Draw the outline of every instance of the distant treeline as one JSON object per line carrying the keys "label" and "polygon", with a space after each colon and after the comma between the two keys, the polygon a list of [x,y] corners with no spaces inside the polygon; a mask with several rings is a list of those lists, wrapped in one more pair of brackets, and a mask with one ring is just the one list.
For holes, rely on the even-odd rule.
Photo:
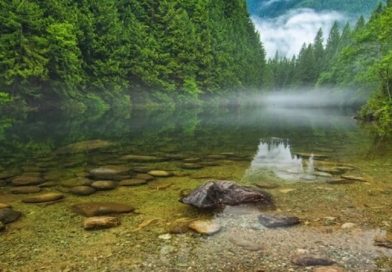
{"label": "distant treeline", "polygon": [[262,83],[262,75],[265,63],[264,50],[247,12],[245,0],[77,0],[8,0],[0,2],[0,104],[13,100],[26,101],[28,105],[59,104],[72,102],[107,104],[127,100],[179,102],[198,98],[206,94],[216,94],[229,90],[245,88],[260,88]]}
{"label": "distant treeline", "polygon": [[341,29],[336,22],[333,26],[325,44],[323,40],[323,32],[319,31],[313,43],[309,44],[304,44],[300,53],[292,58],[280,57],[278,53],[275,58],[268,60],[265,76],[267,85],[272,89],[284,89],[307,86],[312,87],[334,87],[355,89],[357,94],[375,93],[367,105],[362,111],[362,117],[371,120],[380,120],[381,130],[392,132],[392,6],[392,0],[388,0],[386,5],[380,4],[367,21],[361,16],[355,26],[346,25]]}

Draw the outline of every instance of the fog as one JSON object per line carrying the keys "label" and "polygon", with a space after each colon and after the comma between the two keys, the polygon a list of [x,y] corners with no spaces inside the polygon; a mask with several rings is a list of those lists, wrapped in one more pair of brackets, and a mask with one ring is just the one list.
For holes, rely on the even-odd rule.
{"label": "fog", "polygon": [[312,108],[335,107],[356,107],[362,105],[366,102],[368,95],[360,93],[356,90],[342,89],[334,89],[321,88],[317,89],[290,90],[292,89],[256,94],[248,94],[241,98],[242,103],[248,104],[261,105],[266,107],[283,108]]}
{"label": "fog", "polygon": [[[285,14],[275,18],[269,19],[252,16],[252,18],[257,30],[260,34],[262,40],[268,57],[273,57],[277,50],[281,56],[286,56],[290,57],[299,52],[303,44],[306,43],[312,42],[318,30],[323,28],[325,41],[331,28],[335,21],[344,22],[348,20],[348,17],[341,13],[334,11],[327,11],[317,12],[311,9],[296,9],[289,11]],[[266,2],[262,5],[267,5],[272,2]],[[278,0],[270,0],[274,2]]]}

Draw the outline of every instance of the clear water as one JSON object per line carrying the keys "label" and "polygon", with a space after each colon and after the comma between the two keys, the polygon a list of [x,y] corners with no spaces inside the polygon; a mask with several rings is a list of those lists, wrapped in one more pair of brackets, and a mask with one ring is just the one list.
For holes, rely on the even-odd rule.
{"label": "clear water", "polygon": [[[392,147],[390,141],[377,138],[368,128],[359,126],[353,118],[353,112],[349,110],[327,109],[285,109],[274,107],[236,107],[222,108],[191,109],[175,111],[141,111],[84,115],[41,113],[32,114],[21,120],[6,119],[1,121],[0,142],[0,175],[11,176],[38,174],[51,183],[43,192],[62,192],[65,196],[64,200],[50,205],[40,204],[25,204],[20,201],[28,196],[11,194],[10,176],[0,180],[0,203],[10,204],[24,215],[21,219],[7,226],[7,230],[0,234],[0,271],[305,271],[289,262],[298,250],[330,258],[349,271],[391,271],[391,249],[373,246],[374,237],[392,230]],[[274,196],[276,210],[261,211],[253,207],[228,207],[222,211],[214,213],[199,211],[178,202],[180,196],[210,179],[231,180],[244,185],[263,187]],[[68,181],[77,177],[85,177],[90,170],[102,166],[167,170],[175,176],[160,178],[138,187],[121,187],[81,197],[70,194]],[[136,209],[135,213],[121,216],[121,226],[112,229],[97,231],[85,231],[82,226],[83,218],[71,210],[71,205],[90,201],[111,201],[133,205]],[[168,235],[173,227],[195,219],[210,219],[222,225],[222,230],[211,237],[189,232]],[[302,224],[294,228],[273,230],[262,228],[256,217],[263,212],[294,215],[300,217]],[[329,173],[329,168],[346,167],[344,174],[364,178],[362,182],[357,181],[350,184],[328,184],[344,173]],[[120,159],[129,154],[167,158],[157,162],[131,162]],[[182,169],[182,158],[197,158],[207,166],[197,170]],[[356,227],[347,230],[340,227],[347,222],[354,223]]]}

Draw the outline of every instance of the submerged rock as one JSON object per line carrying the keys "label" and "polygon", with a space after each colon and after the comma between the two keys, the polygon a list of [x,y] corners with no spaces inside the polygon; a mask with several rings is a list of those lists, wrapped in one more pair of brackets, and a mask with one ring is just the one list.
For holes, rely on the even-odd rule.
{"label": "submerged rock", "polygon": [[96,189],[93,188],[89,186],[78,186],[71,188],[69,191],[70,193],[81,196],[87,196],[92,194],[96,192]]}
{"label": "submerged rock", "polygon": [[168,177],[172,176],[172,174],[166,171],[162,170],[151,170],[153,171],[149,171],[148,174],[154,177]]}
{"label": "submerged rock", "polygon": [[0,221],[0,232],[4,230],[5,230],[6,226],[5,228],[5,224]]}
{"label": "submerged rock", "polygon": [[196,163],[185,163],[181,165],[181,168],[189,170],[196,170],[201,169],[204,167],[200,164]]}
{"label": "submerged rock", "polygon": [[6,208],[10,208],[11,206],[11,205],[4,203],[0,203],[0,209]]}
{"label": "submerged rock", "polygon": [[333,179],[328,179],[326,182],[326,183],[334,185],[343,185],[352,184],[356,181],[352,180],[351,180],[340,178],[331,178]]}
{"label": "submerged rock", "polygon": [[183,160],[185,163],[196,163],[201,161],[201,158],[195,157],[190,157],[192,158],[187,158]]}
{"label": "submerged rock", "polygon": [[88,202],[90,203],[85,203],[79,204],[72,206],[72,209],[77,213],[87,217],[106,215],[114,214],[129,213],[134,211],[134,208],[128,205],[118,203],[106,202]]}
{"label": "submerged rock", "polygon": [[150,181],[154,179],[154,177],[148,174],[140,173],[138,174],[133,178],[137,179],[141,179],[146,181]]}
{"label": "submerged rock", "polygon": [[2,208],[4,209],[0,209],[0,222],[2,222],[4,224],[8,224],[13,222],[19,219],[21,215],[21,212],[15,211],[11,208]]}
{"label": "submerged rock", "polygon": [[115,188],[116,187],[116,183],[112,181],[108,180],[103,180],[101,181],[96,181],[91,184],[91,187],[98,190],[111,190]]}
{"label": "submerged rock", "polygon": [[13,178],[11,182],[13,186],[22,186],[37,185],[44,182],[44,179],[38,176],[19,176],[14,178]]}
{"label": "submerged rock", "polygon": [[41,191],[41,188],[37,186],[18,186],[20,187],[15,187],[10,190],[11,193],[16,194],[26,194],[37,193]]}
{"label": "submerged rock", "polygon": [[84,220],[83,225],[84,229],[89,230],[105,229],[115,227],[120,225],[120,219],[116,217],[104,216],[98,216],[96,217],[91,217],[87,218]]}
{"label": "submerged rock", "polygon": [[138,162],[158,162],[163,160],[164,159],[154,156],[136,155],[127,155],[120,158],[122,160]]}
{"label": "submerged rock", "polygon": [[392,234],[388,234],[390,235],[382,236],[376,236],[374,240],[374,243],[376,246],[388,248],[392,249]]}
{"label": "submerged rock", "polygon": [[208,155],[207,157],[208,159],[221,160],[226,159],[226,156],[222,154],[211,154],[213,155]]}
{"label": "submerged rock", "polygon": [[190,229],[198,233],[208,235],[212,235],[220,231],[221,230],[221,226],[218,224],[212,221],[208,220],[196,220],[192,222],[187,226],[190,228]]}
{"label": "submerged rock", "polygon": [[300,266],[330,266],[334,264],[335,262],[329,259],[320,257],[310,256],[304,255],[302,256],[296,256],[293,258],[292,259],[292,263],[297,265]]}
{"label": "submerged rock", "polygon": [[282,216],[264,215],[260,215],[258,218],[260,223],[264,226],[268,228],[273,228],[292,227],[290,226],[298,225],[300,222],[299,218],[294,216]]}
{"label": "submerged rock", "polygon": [[51,202],[59,200],[64,198],[64,195],[60,193],[57,193],[53,192],[51,193],[44,193],[29,197],[22,200],[22,202],[27,203],[40,203]]}
{"label": "submerged rock", "polygon": [[347,180],[350,180],[364,182],[368,182],[368,180],[363,177],[359,176],[343,175],[340,177]]}
{"label": "submerged rock", "polygon": [[191,205],[198,208],[204,208],[208,209],[221,208],[227,205],[233,206],[237,205],[250,203],[267,205],[272,204],[272,196],[266,192],[253,188],[238,185],[230,181],[210,181],[193,191],[187,196],[181,199],[182,203]]}
{"label": "submerged rock", "polygon": [[93,151],[113,146],[113,143],[109,142],[110,141],[98,140],[90,140],[86,141],[83,141],[71,144],[58,149],[56,152],[58,154],[66,154],[79,153]]}
{"label": "submerged rock", "polygon": [[101,167],[90,170],[89,174],[91,178],[92,178],[96,180],[122,180],[123,178],[127,176],[130,169],[126,167],[108,166],[104,166],[106,167]]}
{"label": "submerged rock", "polygon": [[73,187],[80,186],[84,186],[91,185],[92,182],[93,181],[86,178],[80,177],[75,177],[77,178],[73,178],[61,181],[60,184],[60,185],[68,188]]}

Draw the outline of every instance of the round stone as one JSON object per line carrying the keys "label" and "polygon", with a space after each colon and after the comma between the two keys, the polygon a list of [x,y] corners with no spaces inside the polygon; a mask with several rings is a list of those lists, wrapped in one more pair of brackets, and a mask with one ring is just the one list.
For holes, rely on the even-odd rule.
{"label": "round stone", "polygon": [[92,187],[98,190],[111,190],[115,188],[116,186],[116,184],[112,181],[106,180],[102,180],[104,181],[96,181],[91,184]]}
{"label": "round stone", "polygon": [[96,217],[90,217],[85,219],[83,225],[84,229],[89,230],[105,229],[115,227],[120,225],[120,219],[116,217],[104,216],[100,216]]}
{"label": "round stone", "polygon": [[17,211],[15,211],[11,208],[2,208],[4,209],[0,209],[0,222],[2,222],[4,224],[8,224],[13,222],[19,219],[21,215],[21,213]]}
{"label": "round stone", "polygon": [[162,170],[151,170],[153,171],[149,171],[148,174],[154,177],[168,177],[172,176],[172,174],[166,171]]}
{"label": "round stone", "polygon": [[221,226],[218,224],[209,220],[196,220],[192,222],[191,222],[188,227],[192,230],[198,233],[208,235],[212,235],[220,231],[221,230]]}
{"label": "round stone", "polygon": [[87,196],[92,194],[96,192],[97,191],[93,188],[89,186],[78,186],[71,188],[69,191],[70,193],[81,196]]}
{"label": "round stone", "polygon": [[26,194],[37,193],[41,191],[41,188],[37,186],[20,186],[18,187],[13,188],[9,191],[14,194]]}
{"label": "round stone", "polygon": [[64,198],[64,195],[60,193],[51,192],[49,193],[44,193],[26,198],[22,200],[22,202],[27,203],[42,203],[56,201],[61,199]]}
{"label": "round stone", "polygon": [[13,178],[11,182],[13,186],[22,186],[37,185],[44,182],[44,179],[38,176],[19,176],[14,178]]}

